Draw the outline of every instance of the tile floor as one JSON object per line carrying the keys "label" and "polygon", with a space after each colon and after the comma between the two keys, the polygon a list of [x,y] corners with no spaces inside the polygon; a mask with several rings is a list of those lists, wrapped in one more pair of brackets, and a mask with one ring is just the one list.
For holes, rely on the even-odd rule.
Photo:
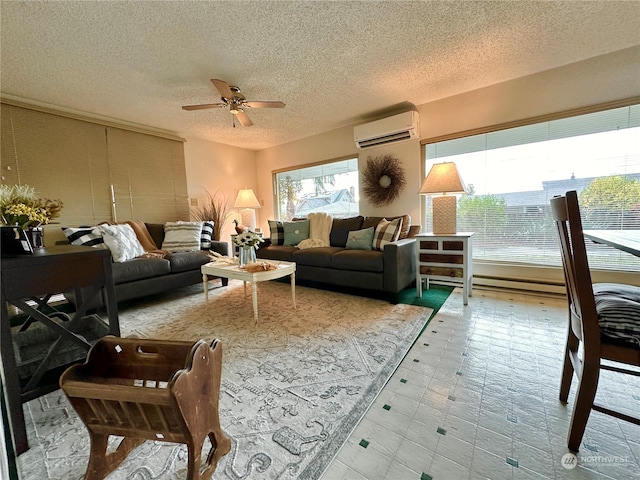
{"label": "tile floor", "polygon": [[[322,480],[373,480],[544,479],[640,479],[640,427],[595,412],[591,414],[575,468],[563,463],[563,456],[569,452],[565,441],[575,389],[575,378],[568,406],[558,402],[558,391],[566,328],[566,302],[564,298],[476,290],[467,307],[462,307],[461,292],[456,289],[419,339],[323,476]],[[640,412],[640,377],[628,381],[622,376],[606,372],[601,377],[598,399],[603,403],[622,405],[630,413]]]}

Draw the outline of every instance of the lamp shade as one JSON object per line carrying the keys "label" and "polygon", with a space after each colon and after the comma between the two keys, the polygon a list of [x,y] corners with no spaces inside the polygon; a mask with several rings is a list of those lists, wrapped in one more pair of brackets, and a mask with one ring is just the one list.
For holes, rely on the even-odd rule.
{"label": "lamp shade", "polygon": [[252,189],[248,188],[239,190],[238,194],[234,203],[234,208],[260,208],[261,206]]}
{"label": "lamp shade", "polygon": [[423,183],[422,187],[418,193],[426,195],[435,194],[461,194],[466,193],[466,187],[457,169],[455,163],[451,162],[437,163],[432,166]]}

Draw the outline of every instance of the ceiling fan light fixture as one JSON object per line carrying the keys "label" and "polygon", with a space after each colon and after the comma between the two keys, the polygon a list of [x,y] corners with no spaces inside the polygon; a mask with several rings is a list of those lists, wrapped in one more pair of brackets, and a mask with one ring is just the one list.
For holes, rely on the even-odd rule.
{"label": "ceiling fan light fixture", "polygon": [[227,82],[217,79],[211,79],[211,81],[221,95],[220,99],[221,103],[182,106],[186,110],[197,110],[213,108],[222,108],[229,107],[229,111],[234,117],[233,125],[235,128],[235,118],[237,117],[241,125],[248,128],[254,124],[245,112],[245,108],[284,108],[285,104],[279,101],[247,101],[245,95],[240,92],[240,88],[236,86],[230,86]]}

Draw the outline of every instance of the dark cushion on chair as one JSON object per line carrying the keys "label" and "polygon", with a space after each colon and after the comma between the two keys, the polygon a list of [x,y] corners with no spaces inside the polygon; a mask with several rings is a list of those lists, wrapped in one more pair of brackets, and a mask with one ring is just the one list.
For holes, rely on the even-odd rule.
{"label": "dark cushion on chair", "polygon": [[596,283],[593,287],[594,294],[601,332],[603,336],[632,343],[640,347],[640,287],[622,284],[610,283]]}

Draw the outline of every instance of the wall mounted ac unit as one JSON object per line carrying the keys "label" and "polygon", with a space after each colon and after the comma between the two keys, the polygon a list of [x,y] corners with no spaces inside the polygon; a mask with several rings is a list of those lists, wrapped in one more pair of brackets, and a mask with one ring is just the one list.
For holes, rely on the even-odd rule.
{"label": "wall mounted ac unit", "polygon": [[415,139],[419,138],[419,126],[418,122],[419,116],[417,111],[409,111],[404,113],[398,114],[365,124],[354,127],[354,139],[357,147],[361,149]]}

